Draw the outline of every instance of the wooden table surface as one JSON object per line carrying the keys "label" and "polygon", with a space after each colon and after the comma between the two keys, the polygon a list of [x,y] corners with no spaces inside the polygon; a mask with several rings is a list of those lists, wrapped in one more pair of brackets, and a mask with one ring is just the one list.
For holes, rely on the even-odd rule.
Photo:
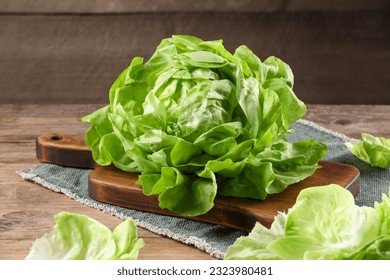
{"label": "wooden table surface", "polygon": [[[103,105],[0,105],[0,259],[23,259],[28,253],[31,245],[34,240],[50,230],[54,224],[53,216],[62,211],[85,214],[100,221],[112,229],[122,221],[117,218],[76,202],[61,194],[53,192],[36,184],[21,179],[14,171],[21,169],[30,168],[40,163],[35,159],[35,138],[42,133],[57,132],[83,136],[88,126],[80,121],[81,117],[101,107]],[[362,132],[390,138],[390,105],[308,105],[308,112],[305,118],[323,126],[351,137],[359,138]],[[146,245],[140,252],[139,259],[212,259],[208,254],[188,245],[155,234],[139,227],[139,234],[144,240]]]}

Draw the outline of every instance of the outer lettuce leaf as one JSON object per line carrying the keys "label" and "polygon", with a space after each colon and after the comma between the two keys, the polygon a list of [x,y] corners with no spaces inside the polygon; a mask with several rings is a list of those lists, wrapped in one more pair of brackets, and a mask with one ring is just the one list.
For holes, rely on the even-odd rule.
{"label": "outer lettuce leaf", "polygon": [[317,162],[320,158],[324,156],[326,151],[326,146],[313,140],[306,140],[295,143],[289,143],[284,141],[276,143],[259,154],[252,155],[241,161],[236,162],[226,160],[222,161],[209,161],[207,167],[218,175],[223,175],[223,177],[218,179],[219,186],[218,194],[228,196],[244,197],[248,198],[265,199],[267,194],[278,193],[284,190],[287,186],[295,183],[313,174],[318,167]]}
{"label": "outer lettuce leaf", "polygon": [[97,221],[86,216],[64,212],[62,212],[55,216],[56,225],[51,231],[35,241],[26,259],[36,259],[47,260],[54,259],[77,260],[85,259],[90,260],[133,260],[138,258],[138,252],[144,245],[143,239],[138,239],[137,228],[133,220],[129,218],[117,226],[113,231]]}
{"label": "outer lettuce leaf", "polygon": [[361,138],[362,142],[353,143],[355,144],[350,143],[346,143],[347,147],[355,156],[373,166],[382,168],[384,169],[390,167],[390,140],[383,137],[376,137],[369,134],[362,133]]}
{"label": "outer lettuce leaf", "polygon": [[211,209],[216,194],[265,199],[267,194],[279,192],[291,184],[308,177],[319,167],[317,163],[325,154],[326,146],[313,140],[291,144],[284,140],[291,124],[305,115],[306,107],[293,93],[293,75],[289,66],[276,57],[271,57],[262,62],[247,46],[239,46],[233,54],[224,48],[222,40],[205,41],[192,36],[176,36],[162,40],[150,60],[145,62],[139,57],[134,58],[129,67],[123,71],[111,87],[109,95],[110,104],[82,119],[92,124],[86,135],[86,144],[91,147],[95,161],[101,165],[113,164],[120,169],[130,172],[140,172],[139,181],[146,195],[158,194],[160,206],[180,214],[192,216],[205,213]]}
{"label": "outer lettuce leaf", "polygon": [[284,229],[286,221],[286,213],[279,213],[276,217],[270,229],[265,227],[259,223],[256,223],[250,234],[246,236],[239,237],[228,249],[225,255],[225,260],[280,260],[281,258],[267,248],[267,245],[275,240],[284,236]]}
{"label": "outer lettuce leaf", "polygon": [[300,192],[295,204],[286,214],[279,212],[269,230],[258,223],[248,236],[238,238],[234,244],[229,247],[225,255],[225,259],[282,259],[286,260],[297,259],[313,260],[324,259],[338,260],[343,259],[390,259],[390,200],[388,196],[383,195],[382,203],[376,203],[374,208],[356,206],[352,194],[338,185],[328,185],[326,186],[308,188]]}
{"label": "outer lettuce leaf", "polygon": [[[209,211],[214,206],[213,202],[217,192],[217,186],[215,176],[211,171],[206,169],[195,178],[191,178],[181,173],[178,169],[170,167],[163,167],[161,170],[161,174],[146,174],[144,173],[139,176],[139,181],[143,187],[143,190],[146,195],[158,194],[159,206],[163,209],[165,208],[177,213],[187,216],[195,216]],[[184,201],[188,203],[183,203]]]}

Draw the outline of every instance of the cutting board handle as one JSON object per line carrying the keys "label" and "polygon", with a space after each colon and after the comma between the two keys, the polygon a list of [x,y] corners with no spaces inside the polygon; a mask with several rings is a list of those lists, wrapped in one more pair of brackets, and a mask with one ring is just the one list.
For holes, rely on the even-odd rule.
{"label": "cutting board handle", "polygon": [[50,163],[69,167],[84,168],[95,168],[96,164],[93,159],[91,150],[85,145],[84,139],[80,138],[80,137],[68,135],[60,133],[46,133],[48,134],[43,134],[36,138],[36,156],[38,160],[44,163]]}

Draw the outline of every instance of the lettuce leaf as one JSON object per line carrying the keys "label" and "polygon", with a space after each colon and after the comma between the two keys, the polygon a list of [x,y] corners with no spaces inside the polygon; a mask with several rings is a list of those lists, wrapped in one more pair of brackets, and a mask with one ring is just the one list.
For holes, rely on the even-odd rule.
{"label": "lettuce leaf", "polygon": [[56,224],[52,230],[34,242],[26,259],[29,260],[61,260],[80,260],[84,259],[89,260],[133,260],[138,258],[138,252],[144,245],[143,239],[138,239],[137,228],[133,220],[130,217],[120,224],[111,233],[111,230],[99,222],[87,216],[65,212],[61,212],[55,216]]}
{"label": "lettuce leaf", "polygon": [[225,255],[225,259],[252,259],[309,260],[328,259],[332,260],[357,259],[390,259],[390,198],[383,194],[381,203],[376,203],[374,208],[370,207],[360,207],[355,205],[353,195],[347,190],[335,184],[325,186],[308,188],[301,191],[294,205],[287,213],[279,213],[269,229],[257,223],[249,235],[238,238],[228,249]]}
{"label": "lettuce leaf", "polygon": [[352,143],[348,142],[346,144],[347,148],[357,157],[363,161],[364,161],[375,167],[379,167],[385,169],[390,167],[390,140],[383,137],[376,137],[369,134],[365,133],[361,134],[361,141],[356,143]]}
{"label": "lettuce leaf", "polygon": [[327,148],[325,144],[310,140],[289,144],[285,138],[291,124],[305,115],[306,107],[296,96],[293,91],[294,78],[291,68],[279,58],[270,57],[262,62],[247,46],[239,46],[233,54],[226,50],[221,40],[207,41],[191,36],[176,35],[161,41],[150,59],[144,62],[142,57],[135,57],[128,68],[123,71],[110,88],[109,95],[110,104],[84,117],[83,121],[92,124],[86,134],[86,144],[92,149],[93,157],[97,163],[104,166],[112,164],[127,172],[140,172],[139,181],[145,195],[158,195],[160,207],[187,216],[202,215],[212,208],[215,195],[221,195],[265,199],[268,194],[283,191],[286,187],[311,175],[319,167],[318,162],[325,155]]}

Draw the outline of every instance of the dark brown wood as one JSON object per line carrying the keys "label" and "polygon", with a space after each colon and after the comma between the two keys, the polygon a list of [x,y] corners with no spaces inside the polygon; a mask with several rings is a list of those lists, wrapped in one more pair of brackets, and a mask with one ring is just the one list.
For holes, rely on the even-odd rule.
{"label": "dark brown wood", "polygon": [[[157,196],[145,196],[140,186],[136,184],[139,175],[132,173],[124,172],[114,167],[104,167],[96,166],[93,162],[90,150],[85,145],[81,138],[56,133],[40,135],[37,139],[37,157],[40,161],[75,167],[91,168],[96,167],[89,175],[89,194],[91,198],[103,202],[138,210],[174,216],[180,216],[159,207]],[[300,182],[290,186],[282,193],[268,196],[265,201],[228,197],[216,196],[214,208],[204,215],[186,218],[217,224],[219,224],[246,231],[251,231],[256,221],[268,226],[272,223],[274,216],[280,211],[285,211],[293,205],[300,190],[313,186],[319,186],[334,183],[350,190],[356,196],[359,190],[359,171],[355,167],[344,164],[322,161],[321,166],[312,176]]]}
{"label": "dark brown wood", "polygon": [[54,163],[59,165],[71,167],[86,168],[94,168],[96,165],[92,157],[91,151],[85,144],[84,140],[81,138],[60,133],[50,133],[48,134],[44,134],[36,138],[36,154],[38,160],[44,163]]}
{"label": "dark brown wood", "polygon": [[386,7],[386,0],[345,0],[341,1],[333,0],[319,0],[315,1],[309,0],[241,0],[237,1],[215,0],[163,0],[85,0],[81,1],[77,0],[58,1],[44,0],[28,1],[30,0],[0,0],[0,12],[18,13],[124,13],[141,13],[182,12],[235,12],[239,11],[252,12],[296,11],[327,10],[351,10],[374,9],[380,9]]}
{"label": "dark brown wood", "polygon": [[[321,163],[322,168],[318,169],[311,177],[290,186],[281,193],[270,195],[263,201],[231,197],[216,196],[214,203],[214,207],[206,214],[194,217],[185,217],[191,219],[226,226],[248,232],[252,230],[255,223],[259,222],[265,226],[269,227],[277,213],[286,211],[293,206],[298,195],[301,190],[310,187],[321,186],[329,184],[337,184],[349,190],[355,197],[359,191],[359,172],[357,168],[344,164],[322,161]],[[158,199],[156,195],[148,196],[144,195],[141,188],[136,182],[138,178],[137,174],[124,172],[119,170],[114,167],[98,167],[89,174],[89,194],[91,198],[103,202],[129,208],[166,215],[175,216],[181,216],[164,209],[161,209],[158,205]]]}
{"label": "dark brown wood", "polygon": [[[113,15],[102,14],[96,15],[52,14],[30,15],[0,15],[0,83],[4,89],[0,95],[0,103],[103,103],[108,103],[108,91],[115,79],[130,63],[133,57],[140,56],[149,59],[161,39],[169,37],[173,34],[188,34],[198,36],[206,40],[223,39],[226,48],[232,52],[241,44],[246,45],[263,60],[272,55],[279,57],[291,66],[295,77],[294,91],[305,103],[322,104],[390,104],[389,92],[390,82],[388,75],[390,71],[390,16],[387,10],[362,10],[360,11],[248,13],[244,12],[231,13],[196,12]],[[69,1],[49,1],[56,4]]]}

